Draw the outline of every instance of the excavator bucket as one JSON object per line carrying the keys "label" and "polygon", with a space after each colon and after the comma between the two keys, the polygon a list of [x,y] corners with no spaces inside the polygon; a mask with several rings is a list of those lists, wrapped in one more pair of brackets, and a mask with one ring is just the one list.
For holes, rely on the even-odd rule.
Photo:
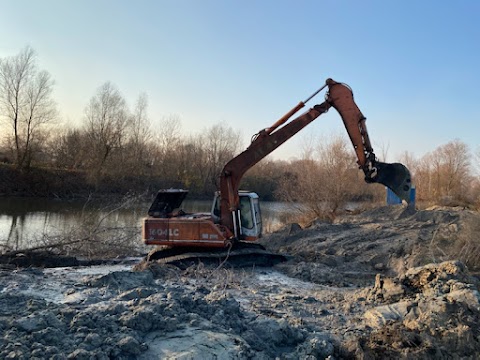
{"label": "excavator bucket", "polygon": [[411,176],[409,171],[403,164],[399,163],[391,163],[376,162],[375,165],[377,169],[377,173],[373,180],[375,182],[381,183],[391,189],[400,199],[404,200],[409,204],[411,200],[410,198],[411,184]]}

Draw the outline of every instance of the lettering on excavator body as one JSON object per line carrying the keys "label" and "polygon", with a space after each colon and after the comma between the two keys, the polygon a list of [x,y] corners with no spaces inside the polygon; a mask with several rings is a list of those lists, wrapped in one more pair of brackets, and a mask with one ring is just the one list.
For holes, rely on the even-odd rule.
{"label": "lettering on excavator body", "polygon": [[179,230],[178,228],[174,229],[170,228],[171,229],[163,229],[159,228],[161,229],[151,229],[149,230],[150,234],[150,236],[171,237],[178,237],[179,235]]}
{"label": "lettering on excavator body", "polygon": [[205,233],[201,234],[202,241],[203,240],[218,240],[219,236],[216,234],[212,234]]}

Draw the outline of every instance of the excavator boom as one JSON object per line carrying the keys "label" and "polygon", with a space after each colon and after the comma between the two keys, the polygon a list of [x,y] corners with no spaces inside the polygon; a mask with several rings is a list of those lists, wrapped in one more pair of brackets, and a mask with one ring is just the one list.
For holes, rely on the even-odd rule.
{"label": "excavator boom", "polygon": [[[388,187],[402,199],[408,202],[411,183],[410,173],[403,164],[389,164],[378,161],[372,148],[365,123],[366,119],[355,103],[351,89],[347,86],[328,78],[324,85],[305,101],[299,103],[271,126],[258,132],[247,149],[229,161],[224,167],[220,175],[220,186],[213,203],[211,214],[200,213],[191,214],[180,211],[176,212],[187,193],[185,190],[173,189],[159,191],[149,211],[149,217],[143,221],[143,238],[146,244],[163,246],[203,248],[207,249],[238,245],[242,241],[253,242],[261,236],[262,225],[257,193],[239,191],[239,186],[244,173],[313,121],[332,107],[336,109],[340,115],[353,145],[358,161],[359,166],[365,174],[365,180],[370,183],[380,183]],[[294,115],[312,98],[325,87],[329,87],[323,103],[314,106],[293,120],[288,120]]]}
{"label": "excavator boom", "polygon": [[[254,137],[249,147],[243,152],[228,162],[225,166],[220,176],[221,216],[221,224],[230,229],[238,228],[239,217],[238,213],[239,205],[238,191],[240,182],[245,172],[318,117],[333,107],[337,110],[341,117],[353,146],[358,160],[358,164],[365,174],[365,181],[369,183],[380,183],[391,189],[398,196],[405,201],[410,202],[411,175],[407,168],[403,165],[398,163],[390,164],[378,161],[373,151],[365,123],[366,119],[359,109],[354,100],[352,90],[344,84],[327,78],[325,85],[306,100],[298,104],[270,127],[262,130]],[[325,102],[315,106],[296,118],[287,123],[288,119],[306,105],[304,104],[326,86],[329,86]]]}

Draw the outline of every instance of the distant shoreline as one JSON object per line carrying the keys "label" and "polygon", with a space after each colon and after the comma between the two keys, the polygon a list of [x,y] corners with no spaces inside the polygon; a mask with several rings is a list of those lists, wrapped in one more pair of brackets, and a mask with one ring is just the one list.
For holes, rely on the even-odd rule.
{"label": "distant shoreline", "polygon": [[[27,171],[18,169],[11,165],[4,164],[0,164],[0,198],[5,197],[39,197],[65,199],[104,198],[115,198],[122,197],[128,194],[150,196],[163,188],[177,187],[179,184],[167,184],[158,179],[151,179],[146,177],[134,176],[119,178],[106,177],[94,184],[88,181],[86,173],[82,171],[33,167]],[[197,194],[190,194],[189,198],[203,198]]]}

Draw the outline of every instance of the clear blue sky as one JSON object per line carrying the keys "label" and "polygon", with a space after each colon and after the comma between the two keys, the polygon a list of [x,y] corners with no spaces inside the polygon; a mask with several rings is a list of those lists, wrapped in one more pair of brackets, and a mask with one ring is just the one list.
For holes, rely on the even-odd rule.
{"label": "clear blue sky", "polygon": [[[15,55],[28,44],[36,50],[40,67],[50,72],[56,82],[55,95],[62,117],[74,124],[80,124],[85,106],[101,84],[112,81],[132,105],[141,91],[149,95],[149,115],[154,123],[164,116],[179,115],[185,132],[196,131],[221,122],[241,131],[246,139],[262,128],[266,127],[322,85],[328,76],[352,86],[357,104],[367,118],[367,124],[375,149],[388,148],[388,160],[392,161],[406,150],[418,157],[456,138],[466,142],[473,152],[478,149],[480,133],[480,1],[438,1],[246,0],[177,0],[163,1],[77,0],[0,0],[0,57]],[[321,134],[343,133],[341,120],[333,109],[303,132]],[[275,158],[296,156],[304,137],[299,136],[277,150]],[[310,105],[321,102],[324,96],[318,96]]]}

